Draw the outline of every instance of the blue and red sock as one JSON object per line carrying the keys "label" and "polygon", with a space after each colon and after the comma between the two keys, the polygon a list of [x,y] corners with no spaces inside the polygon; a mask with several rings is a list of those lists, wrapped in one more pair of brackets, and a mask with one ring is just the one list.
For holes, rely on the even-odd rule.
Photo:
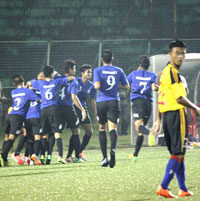
{"label": "blue and red sock", "polygon": [[180,168],[180,165],[181,161],[179,157],[175,155],[171,155],[171,156],[166,167],[165,174],[163,180],[161,184],[162,188],[167,189],[169,184],[173,178],[174,176],[174,174],[176,174]]}
{"label": "blue and red sock", "polygon": [[181,161],[179,170],[178,170],[176,174],[179,186],[180,189],[186,192],[188,191],[188,190],[185,184],[185,170],[184,157]]}

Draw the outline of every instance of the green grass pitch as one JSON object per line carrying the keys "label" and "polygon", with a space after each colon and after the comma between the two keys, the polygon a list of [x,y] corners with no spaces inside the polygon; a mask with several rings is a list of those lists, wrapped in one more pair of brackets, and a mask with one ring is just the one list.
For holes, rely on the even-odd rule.
{"label": "green grass pitch", "polygon": [[[165,200],[165,198],[156,196],[155,191],[162,179],[164,174],[166,164],[169,158],[169,154],[166,147],[144,147],[141,151],[137,162],[132,162],[127,156],[133,152],[133,149],[127,148],[117,148],[117,161],[116,166],[112,169],[108,167],[101,167],[100,165],[102,157],[100,150],[89,150],[84,152],[89,161],[79,164],[70,164],[62,165],[56,163],[57,153],[54,152],[52,163],[51,165],[35,166],[30,166],[26,165],[22,166],[14,164],[14,166],[0,168],[0,200],[3,201],[43,201],[41,200],[50,201],[58,200],[69,201],[155,201]],[[195,149],[191,150],[188,150],[185,158],[186,168],[186,183],[188,187],[195,195],[192,197],[179,198],[179,200],[187,201],[191,200],[196,201],[200,201],[200,173],[199,169],[200,165],[200,149]],[[176,179],[171,182],[170,187],[173,193],[177,195],[178,189],[178,185]]]}

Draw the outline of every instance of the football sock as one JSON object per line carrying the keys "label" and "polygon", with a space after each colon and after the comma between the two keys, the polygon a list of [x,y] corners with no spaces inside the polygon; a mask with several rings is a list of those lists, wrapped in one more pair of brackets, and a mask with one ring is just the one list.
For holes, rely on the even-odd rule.
{"label": "football sock", "polygon": [[9,139],[5,145],[4,149],[2,153],[2,157],[5,162],[7,162],[7,157],[10,150],[14,142],[14,141]]}
{"label": "football sock", "polygon": [[3,151],[5,146],[7,142],[5,139],[2,145],[2,151]]}
{"label": "football sock", "polygon": [[46,149],[47,151],[47,146],[48,140],[46,138],[42,138],[41,141],[41,155],[45,155]]}
{"label": "football sock", "polygon": [[117,134],[116,130],[112,130],[108,133],[110,133],[111,149],[111,153],[114,151],[115,152],[117,141]]}
{"label": "football sock", "polygon": [[80,136],[78,135],[74,135],[73,141],[74,143],[73,142],[75,151],[75,157],[78,158],[79,158],[80,150],[81,147],[80,142]]}
{"label": "football sock", "polygon": [[41,141],[40,140],[36,140],[34,143],[34,152],[36,156],[38,156],[40,151],[40,147]]}
{"label": "football sock", "polygon": [[28,148],[28,151],[30,156],[32,156],[34,152],[34,143],[32,142],[27,142],[28,146],[27,144]]}
{"label": "football sock", "polygon": [[52,155],[53,150],[55,143],[55,137],[53,135],[49,137],[49,144],[48,155]]}
{"label": "football sock", "polygon": [[107,140],[106,131],[99,131],[99,140],[101,149],[103,156],[103,158],[107,158]]}
{"label": "football sock", "polygon": [[15,156],[19,155],[23,147],[25,142],[26,142],[27,138],[26,136],[21,136],[18,144],[15,152]]}
{"label": "football sock", "polygon": [[81,153],[83,151],[88,144],[90,140],[91,136],[86,134],[85,134],[83,138],[83,140],[81,146]]}
{"label": "football sock", "polygon": [[186,192],[188,191],[188,190],[185,184],[185,169],[184,158],[183,158],[180,164],[180,168],[178,170],[176,174],[179,186],[179,188]]}
{"label": "football sock", "polygon": [[28,143],[26,143],[25,146],[25,152],[24,156],[28,157],[29,155],[28,147]]}
{"label": "football sock", "polygon": [[135,149],[134,156],[136,156],[137,157],[143,142],[144,136],[143,135],[141,136],[138,135],[137,137]]}
{"label": "football sock", "polygon": [[171,155],[171,156],[166,167],[165,174],[163,180],[161,184],[162,188],[167,189],[169,184],[173,178],[174,176],[174,174],[176,174],[180,167],[180,159],[179,157],[175,155]]}
{"label": "football sock", "polygon": [[74,136],[72,133],[71,139],[70,137],[68,151],[67,158],[71,157],[74,147],[74,146],[73,142],[74,144],[73,138],[74,140]]}
{"label": "football sock", "polygon": [[63,147],[62,138],[58,138],[56,139],[57,143],[58,152],[60,157],[63,157]]}

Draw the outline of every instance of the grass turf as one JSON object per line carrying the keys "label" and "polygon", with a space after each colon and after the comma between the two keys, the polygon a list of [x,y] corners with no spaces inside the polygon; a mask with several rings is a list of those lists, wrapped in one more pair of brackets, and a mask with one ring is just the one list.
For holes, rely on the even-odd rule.
{"label": "grass turf", "polygon": [[[89,161],[79,164],[70,164],[62,165],[56,163],[57,153],[54,152],[52,163],[51,165],[35,166],[20,166],[15,164],[14,166],[0,168],[0,201],[8,201],[13,200],[18,201],[38,200],[36,201],[46,200],[89,201],[145,201],[157,201],[164,200],[164,198],[156,196],[155,191],[162,180],[167,162],[169,158],[169,154],[165,147],[145,147],[141,150],[138,161],[134,163],[127,156],[132,153],[134,149],[123,148],[117,149],[117,161],[116,166],[112,169],[108,167],[100,167],[102,156],[99,150],[84,151]],[[196,194],[192,197],[179,198],[179,200],[183,200],[187,201],[191,200],[198,201],[200,200],[200,185],[199,166],[200,164],[199,149],[194,149],[192,150],[188,150],[185,160],[186,166],[186,183],[189,189]],[[173,193],[177,195],[178,189],[178,185],[176,179],[171,182],[170,187]]]}

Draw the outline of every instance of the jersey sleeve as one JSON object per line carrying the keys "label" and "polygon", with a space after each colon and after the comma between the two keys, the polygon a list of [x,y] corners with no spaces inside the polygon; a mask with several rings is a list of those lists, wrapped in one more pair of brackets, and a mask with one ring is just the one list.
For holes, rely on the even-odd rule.
{"label": "jersey sleeve", "polygon": [[36,89],[39,90],[40,88],[39,81],[35,79],[33,80],[31,80],[31,84],[35,90]]}
{"label": "jersey sleeve", "polygon": [[79,81],[75,80],[72,82],[71,89],[71,94],[76,94],[77,96],[78,92],[78,82]]}
{"label": "jersey sleeve", "polygon": [[67,85],[68,81],[68,77],[64,76],[66,77],[57,77],[56,80],[58,81],[59,85],[63,86],[61,85]]}
{"label": "jersey sleeve", "polygon": [[121,85],[124,85],[122,86],[127,85],[129,84],[129,83],[123,70],[121,70],[121,80],[120,78]]}
{"label": "jersey sleeve", "polygon": [[29,91],[28,89],[28,96],[29,100],[39,101],[40,99],[40,97],[30,89]]}
{"label": "jersey sleeve", "polygon": [[93,74],[93,83],[98,82],[100,82],[100,78],[98,69],[96,68],[95,67]]}
{"label": "jersey sleeve", "polygon": [[127,77],[127,79],[130,85],[132,82],[132,73],[130,73]]}

